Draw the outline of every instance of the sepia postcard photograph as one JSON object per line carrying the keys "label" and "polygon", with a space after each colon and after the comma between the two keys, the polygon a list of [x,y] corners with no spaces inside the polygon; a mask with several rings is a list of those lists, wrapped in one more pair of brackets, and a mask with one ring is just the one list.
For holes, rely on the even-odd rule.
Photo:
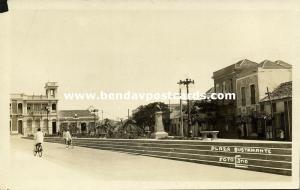
{"label": "sepia postcard photograph", "polygon": [[300,31],[300,0],[263,0],[259,1],[235,0],[90,0],[0,0],[0,190],[81,190],[186,189],[299,189],[299,135],[298,118],[300,111],[299,95]]}

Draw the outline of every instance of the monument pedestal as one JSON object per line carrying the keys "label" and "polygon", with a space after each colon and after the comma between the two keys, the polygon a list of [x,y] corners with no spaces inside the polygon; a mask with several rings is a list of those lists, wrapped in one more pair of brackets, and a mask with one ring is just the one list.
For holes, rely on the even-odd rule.
{"label": "monument pedestal", "polygon": [[168,137],[168,133],[164,132],[157,132],[153,133],[153,138],[158,139],[160,139]]}
{"label": "monument pedestal", "polygon": [[168,137],[168,132],[167,134],[164,130],[164,126],[162,120],[162,113],[164,113],[160,111],[155,113],[155,119],[154,134],[153,132],[152,137],[156,139],[160,139]]}

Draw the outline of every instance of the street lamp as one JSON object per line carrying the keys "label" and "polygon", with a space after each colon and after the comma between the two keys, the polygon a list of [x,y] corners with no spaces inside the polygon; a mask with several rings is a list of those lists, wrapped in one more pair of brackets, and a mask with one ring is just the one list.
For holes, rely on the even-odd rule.
{"label": "street lamp", "polygon": [[96,112],[97,114],[99,110],[97,109],[93,109],[90,111],[94,113],[94,127],[96,131]]}
{"label": "street lamp", "polygon": [[77,114],[75,113],[73,117],[73,118],[76,122],[76,132],[77,134],[78,126],[78,119],[79,119]]}

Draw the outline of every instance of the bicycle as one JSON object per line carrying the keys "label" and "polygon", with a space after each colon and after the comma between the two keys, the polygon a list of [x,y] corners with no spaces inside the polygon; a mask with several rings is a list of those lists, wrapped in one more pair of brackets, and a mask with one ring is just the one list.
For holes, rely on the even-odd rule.
{"label": "bicycle", "polygon": [[35,157],[37,153],[38,154],[40,158],[41,156],[42,158],[42,151],[43,151],[41,143],[38,143],[36,146],[35,150],[34,151],[34,155]]}
{"label": "bicycle", "polygon": [[73,140],[71,139],[69,139],[66,144],[67,144],[67,147],[65,148],[69,148],[69,147],[73,149],[74,148],[73,144]]}

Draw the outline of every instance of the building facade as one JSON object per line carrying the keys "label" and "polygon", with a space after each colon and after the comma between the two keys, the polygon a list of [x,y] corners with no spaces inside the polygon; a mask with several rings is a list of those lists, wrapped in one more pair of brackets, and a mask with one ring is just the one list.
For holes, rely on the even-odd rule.
{"label": "building facade", "polygon": [[56,134],[59,130],[57,108],[58,110],[58,105],[57,90],[58,86],[56,82],[47,82],[44,87],[45,89],[46,95],[37,95],[15,94],[10,94],[10,134],[21,134],[25,136],[33,135],[39,127],[45,134]]}
{"label": "building facade", "polygon": [[96,128],[95,123],[97,123],[99,119],[98,115],[97,115],[89,110],[60,110],[58,115],[60,126],[60,133],[64,130],[69,129],[72,135],[81,134],[85,135],[86,134],[92,135],[96,133]]}
{"label": "building facade", "polygon": [[286,63],[279,61],[274,62],[266,60],[258,64],[255,67],[249,68],[246,70],[242,70],[237,74],[236,85],[236,103],[237,123],[239,127],[240,135],[243,138],[258,138],[258,116],[260,108],[260,104],[259,101],[266,96],[267,91],[273,91],[277,86],[283,82],[292,81],[292,66]]}
{"label": "building facade", "polygon": [[[181,136],[181,121],[180,108],[175,110],[175,109],[170,112],[170,120],[169,135],[176,136]],[[183,124],[183,130],[184,136],[187,136],[188,134],[188,119],[187,114],[183,112],[182,114]]]}
{"label": "building facade", "polygon": [[263,139],[272,140],[281,140],[292,141],[292,81],[288,82],[282,83],[271,92],[271,93],[260,100],[260,113],[258,123],[258,132],[259,136]]}
{"label": "building facade", "polygon": [[[258,64],[249,60],[245,59],[229,66],[216,71],[213,73],[214,87],[214,92],[219,93],[237,93],[237,81],[238,73],[246,71],[251,70],[257,66]],[[219,136],[223,138],[237,138],[238,132],[236,125],[236,118],[237,112],[236,114],[237,96],[235,100],[219,100],[218,103],[219,108],[218,111],[218,118],[214,127],[216,130],[220,131]]]}

